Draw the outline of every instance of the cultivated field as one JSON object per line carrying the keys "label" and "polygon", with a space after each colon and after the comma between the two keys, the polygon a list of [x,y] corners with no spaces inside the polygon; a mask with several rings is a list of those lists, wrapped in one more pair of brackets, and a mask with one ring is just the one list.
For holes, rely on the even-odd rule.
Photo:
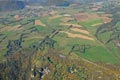
{"label": "cultivated field", "polygon": [[[50,11],[48,6],[44,7],[41,9],[34,10],[35,14],[31,12],[27,13],[26,9],[20,12],[22,13],[16,12],[10,14],[12,15],[5,13],[7,14],[1,14],[4,15],[3,20],[0,16],[0,63],[9,61],[10,63],[8,69],[10,73],[12,69],[16,68],[10,65],[18,64],[17,65],[24,70],[19,72],[25,72],[29,74],[32,74],[32,76],[26,79],[34,79],[36,80],[39,76],[38,72],[39,73],[42,68],[47,75],[44,75],[43,79],[47,80],[48,78],[51,80],[106,80],[120,80],[115,78],[117,77],[120,72],[118,67],[120,64],[120,55],[119,51],[120,47],[120,23],[119,18],[116,18],[116,14],[118,17],[118,14],[108,11],[109,12],[102,11],[98,9],[99,11],[91,9],[89,9],[87,5],[87,7],[83,6],[78,6],[72,5],[69,7],[63,7],[51,8]],[[37,70],[36,77],[33,76],[34,71],[32,70]],[[88,75],[89,79],[84,79],[88,76],[85,75]],[[55,78],[51,77],[51,75],[57,77]],[[62,77],[61,76],[63,77],[58,79],[58,77]],[[21,63],[22,61],[23,59],[23,63]],[[50,75],[48,74],[51,73]],[[1,73],[0,76],[1,78]],[[82,75],[83,77],[80,76]]]}

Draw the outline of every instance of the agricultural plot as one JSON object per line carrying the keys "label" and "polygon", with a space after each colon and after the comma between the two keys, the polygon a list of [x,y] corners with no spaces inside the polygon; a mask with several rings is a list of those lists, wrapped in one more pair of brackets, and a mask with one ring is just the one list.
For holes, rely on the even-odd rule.
{"label": "agricultural plot", "polygon": [[[21,25],[12,27],[5,27],[5,30],[7,30],[8,28],[9,32],[10,32],[14,30],[19,30],[16,34],[20,34],[22,30],[25,34],[26,32],[26,37],[24,39],[25,41],[24,46],[36,41],[37,40],[38,42],[38,40],[43,38],[43,36],[46,36],[50,34],[53,30],[57,29],[61,29],[62,31],[59,32],[57,36],[55,36],[54,41],[55,39],[58,43],[57,45],[59,45],[63,48],[66,47],[65,51],[63,51],[66,55],[70,50],[71,46],[77,44],[81,45],[86,44],[94,46],[97,44],[95,49],[99,49],[98,45],[99,46],[101,47],[101,51],[106,51],[101,54],[107,53],[106,54],[108,53],[104,47],[100,44],[99,43],[94,36],[95,33],[97,29],[96,25],[97,26],[102,25],[104,21],[103,22],[98,15],[93,13],[94,14],[83,13],[79,13],[75,15],[75,18],[71,15],[73,14],[65,15],[67,14],[68,10],[64,10],[64,11],[66,14],[62,14],[58,12],[54,12],[49,13],[52,15],[48,16],[35,20],[33,20],[33,23],[27,24],[27,20],[29,19],[19,21],[21,22],[17,22],[18,25],[18,23],[25,24],[22,28]],[[89,49],[86,54],[79,53],[81,57],[81,55],[86,58],[93,61],[97,59],[91,59],[92,56],[95,58],[96,58],[97,54],[93,56],[94,55],[90,55],[88,57],[85,55],[92,53],[99,53],[99,51],[97,52],[92,51],[91,53],[92,49],[89,53]],[[59,39],[61,40],[62,38],[63,37],[64,41],[62,41],[63,46],[60,45],[61,41],[59,41]],[[19,18],[19,16],[17,15],[15,15],[14,18]],[[103,17],[105,17],[109,15],[100,15]],[[102,60],[98,59],[98,63],[100,61]],[[4,28],[0,30],[3,31],[4,31]],[[105,39],[103,34],[102,37],[104,39]],[[60,37],[62,36],[60,35],[65,35],[65,36]],[[94,15],[94,17],[90,17],[93,15]],[[68,42],[72,40],[74,41],[70,42]],[[109,59],[107,60],[109,64]],[[111,64],[112,62],[112,60],[110,60]],[[74,20],[76,18],[77,21]],[[79,17],[82,16],[83,18]],[[32,17],[31,19],[33,19]],[[71,45],[70,47],[69,45]],[[72,22],[73,21],[75,22]],[[25,26],[27,27],[24,27]],[[19,28],[20,26],[20,29]],[[104,58],[104,55],[103,56]],[[104,59],[103,60],[104,62]]]}
{"label": "agricultural plot", "polygon": [[[119,41],[120,37],[119,32],[120,34],[120,23],[118,20],[110,18],[110,17],[114,16],[112,15],[104,13],[98,13],[90,10],[88,11],[81,9],[78,8],[80,7],[75,7],[69,6],[71,7],[63,8],[56,8],[55,11],[49,11],[45,12],[45,14],[39,17],[35,15],[37,17],[23,17],[16,14],[17,15],[11,16],[7,15],[8,20],[6,20],[2,22],[0,22],[0,62],[5,61],[10,61],[8,62],[15,64],[13,65],[18,64],[20,68],[24,68],[23,71],[28,71],[28,74],[33,74],[28,79],[30,78],[35,79],[39,78],[41,80],[42,76],[48,76],[46,77],[42,77],[46,80],[47,80],[48,77],[50,80],[56,80],[54,79],[63,80],[93,80],[92,78],[99,80],[98,78],[105,80],[112,79],[116,80],[115,76],[120,72],[119,69],[112,69],[105,66],[111,65],[115,65],[115,67],[119,66],[120,64]],[[7,68],[10,69],[8,68],[15,69],[9,64]],[[13,63],[17,61],[23,61],[21,60],[22,58],[24,62],[20,63],[22,62],[15,63]],[[45,74],[40,75],[39,72],[43,73]],[[59,73],[59,77],[55,72]],[[95,68],[98,71],[98,72],[95,72]],[[59,71],[61,70],[65,70],[63,72]],[[23,77],[26,75],[20,75]],[[111,77],[107,77],[111,75],[113,75]],[[66,76],[62,74],[67,74]],[[96,74],[99,76],[94,76]],[[55,76],[56,77],[51,77],[51,76]],[[115,27],[111,27],[111,25],[113,26]],[[100,69],[101,73],[99,73]],[[51,73],[51,75],[47,74]],[[66,63],[69,62],[70,64]],[[47,9],[46,7],[45,10]],[[7,59],[5,58],[8,57]],[[102,75],[104,74],[105,76]]]}
{"label": "agricultural plot", "polygon": [[77,32],[78,32],[89,35],[90,33],[88,31],[77,28],[70,28],[70,30]]}

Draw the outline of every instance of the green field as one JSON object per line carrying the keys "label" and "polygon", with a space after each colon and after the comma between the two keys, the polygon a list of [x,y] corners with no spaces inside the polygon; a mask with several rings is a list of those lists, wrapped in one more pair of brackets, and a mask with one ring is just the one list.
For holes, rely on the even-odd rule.
{"label": "green field", "polygon": [[[9,25],[14,26],[18,24],[23,24],[27,22],[27,20],[34,19],[40,20],[46,25],[45,27],[38,25],[33,25],[33,23],[28,24],[24,26],[23,30],[12,32],[6,31],[0,32],[5,35],[3,36],[8,35],[9,40],[10,39],[18,39],[19,37],[20,36],[15,37],[15,36],[18,32],[19,36],[21,33],[29,33],[25,39],[24,38],[25,42],[23,43],[23,47],[27,47],[32,44],[44,38],[45,36],[50,35],[53,30],[60,29],[64,31],[69,31],[71,33],[76,34],[80,34],[85,36],[89,36],[93,38],[94,40],[95,41],[91,41],[78,38],[71,38],[67,36],[68,35],[64,33],[60,33],[56,35],[53,39],[58,43],[55,44],[55,48],[61,50],[62,53],[67,55],[69,52],[72,46],[76,44],[80,45],[84,45],[84,44],[93,46],[93,47],[87,50],[84,54],[77,51],[73,53],[75,53],[79,56],[91,61],[96,62],[103,62],[108,63],[119,64],[119,61],[113,55],[114,52],[117,56],[118,55],[119,55],[115,48],[113,48],[115,46],[112,46],[113,52],[110,52],[106,47],[106,45],[104,45],[98,40],[97,40],[95,36],[94,36],[98,27],[99,26],[92,26],[92,25],[100,23],[102,23],[102,20],[100,19],[93,20],[82,22],[78,22],[74,20],[72,21],[67,22],[73,24],[78,24],[83,26],[85,29],[86,30],[90,32],[90,35],[88,35],[81,33],[69,30],[68,27],[64,26],[61,26],[60,23],[64,23],[60,20],[65,17],[61,17],[50,20],[48,19],[52,16],[49,15],[44,17],[39,18],[35,18],[31,17],[27,19],[24,19],[20,21],[15,23],[12,23]],[[109,37],[110,33],[109,32],[100,35],[99,38],[105,42]],[[67,14],[72,11],[70,10],[72,9],[68,8],[63,10],[65,12],[61,12],[63,11],[61,10],[58,10],[58,14],[62,16],[66,13]],[[80,11],[84,11],[82,10],[77,9],[79,8],[75,8],[75,9],[72,13],[69,14],[73,15],[74,13],[78,13]],[[1,55],[0,56],[2,58],[4,50],[0,50]],[[33,28],[37,30],[32,32],[31,33],[30,29]],[[2,45],[7,45],[4,41],[8,41],[6,40],[4,40],[2,43]],[[38,35],[40,37],[33,39],[35,38],[33,37]],[[10,16],[11,20],[14,20],[11,18]],[[117,25],[119,26],[119,22]],[[3,25],[1,24],[0,24],[1,26]],[[94,11],[93,13],[95,13]],[[24,32],[23,31],[24,29]],[[5,46],[4,47],[5,49]]]}

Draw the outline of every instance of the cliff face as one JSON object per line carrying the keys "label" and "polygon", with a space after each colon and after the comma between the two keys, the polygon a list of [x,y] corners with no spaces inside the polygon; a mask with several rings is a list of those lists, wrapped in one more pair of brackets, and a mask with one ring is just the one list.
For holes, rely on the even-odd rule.
{"label": "cliff face", "polygon": [[4,0],[5,1],[0,1],[0,11],[11,11],[23,9],[25,6],[25,2],[23,1],[16,1]]}

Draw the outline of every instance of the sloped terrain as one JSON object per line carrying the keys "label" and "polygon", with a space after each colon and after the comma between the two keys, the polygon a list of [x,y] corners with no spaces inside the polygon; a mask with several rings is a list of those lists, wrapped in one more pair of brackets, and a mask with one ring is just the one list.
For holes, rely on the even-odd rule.
{"label": "sloped terrain", "polygon": [[[104,12],[94,11],[87,8],[92,5],[87,5],[83,10],[81,6],[59,7],[53,7],[50,11],[49,7],[44,7],[39,9],[33,8],[24,9],[22,10],[9,13],[0,13],[1,17],[0,18],[0,73],[0,80],[49,80],[104,80],[120,80],[120,55],[119,51],[120,45],[120,37],[119,35],[120,31],[119,12],[116,7],[116,11],[114,14],[111,10]],[[91,16],[96,15],[93,17]],[[104,21],[103,16],[105,19]]]}

